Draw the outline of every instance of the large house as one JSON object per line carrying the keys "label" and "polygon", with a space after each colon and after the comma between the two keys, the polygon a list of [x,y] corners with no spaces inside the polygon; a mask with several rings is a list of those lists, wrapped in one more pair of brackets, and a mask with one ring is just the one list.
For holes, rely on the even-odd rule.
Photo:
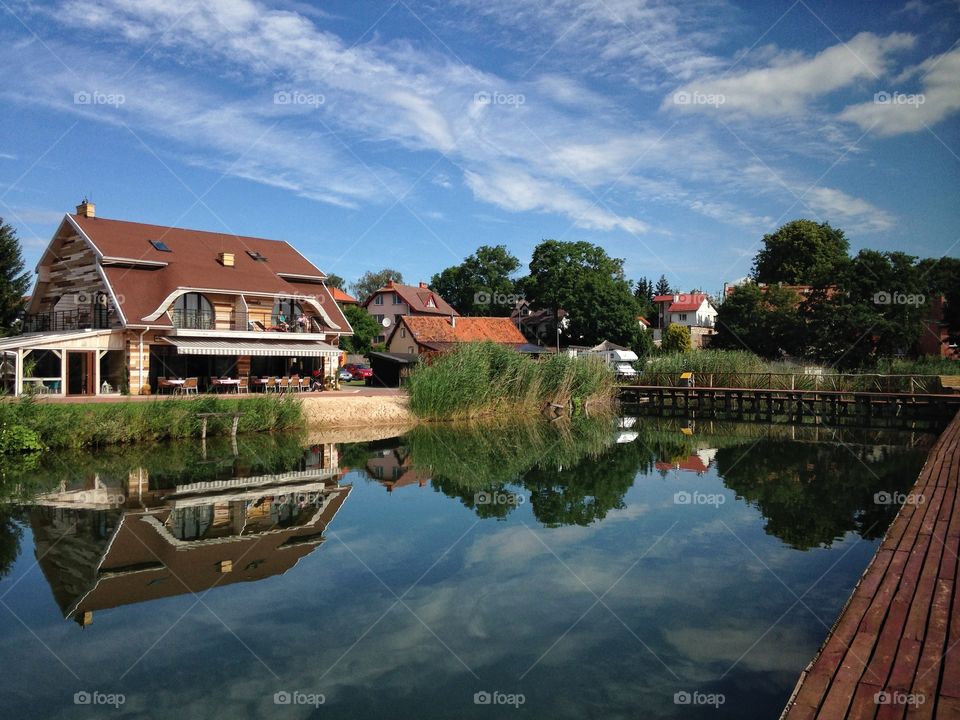
{"label": "large house", "polygon": [[558,317],[561,329],[566,327],[565,321],[568,315],[562,308],[556,313],[549,309],[533,309],[530,302],[525,299],[519,299],[511,313],[510,318],[531,343],[549,345],[556,344],[558,337]]}
{"label": "large house", "polygon": [[460,317],[455,315],[450,317],[402,316],[387,338],[387,349],[390,353],[422,355],[447,351],[463,343],[487,341],[498,343],[520,351],[544,350],[528,345],[527,340],[508,317]]}
{"label": "large house", "polygon": [[84,200],[73,213],[65,215],[36,268],[36,283],[19,335],[0,341],[3,365],[12,371],[6,383],[15,395],[29,389],[62,395],[141,394],[157,392],[160,378],[198,378],[201,391],[209,378],[278,375],[319,369],[329,377],[337,371],[339,337],[353,333],[351,327],[324,282],[325,275],[287,242],[107,219],[96,217],[94,205]]}
{"label": "large house", "polygon": [[386,285],[372,293],[362,304],[374,318],[385,330],[374,339],[374,343],[384,343],[391,332],[398,324],[402,316],[452,317],[460,314],[423,281],[416,287],[388,281]]}

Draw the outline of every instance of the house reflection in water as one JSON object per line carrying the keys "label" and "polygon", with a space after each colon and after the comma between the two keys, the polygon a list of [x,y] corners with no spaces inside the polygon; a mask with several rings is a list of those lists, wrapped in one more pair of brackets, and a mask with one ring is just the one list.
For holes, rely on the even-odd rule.
{"label": "house reflection in water", "polygon": [[428,475],[415,469],[413,465],[409,450],[406,446],[378,450],[367,462],[366,467],[368,474],[385,487],[389,493],[404,486],[413,486],[424,487],[429,483],[430,479]]}
{"label": "house reflection in water", "polygon": [[232,477],[159,489],[151,484],[147,471],[139,467],[130,472],[126,488],[107,487],[97,477],[81,488],[65,488],[40,496],[29,514],[38,562],[65,617],[75,619],[82,627],[90,624],[96,611],[273,576],[284,573],[324,542],[324,532],[345,501],[353,487],[340,484],[341,473],[335,444],[311,446],[297,470],[278,474]]}
{"label": "house reflection in water", "polygon": [[656,470],[665,471],[676,470],[694,472],[701,475],[707,471],[714,460],[717,453],[717,448],[703,448],[686,457],[669,462],[659,461],[655,463]]}

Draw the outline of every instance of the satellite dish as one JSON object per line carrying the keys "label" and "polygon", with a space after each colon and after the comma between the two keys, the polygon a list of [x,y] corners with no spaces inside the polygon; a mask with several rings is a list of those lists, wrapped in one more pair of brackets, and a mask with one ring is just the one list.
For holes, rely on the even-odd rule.
{"label": "satellite dish", "polygon": [[385,317],[382,321],[382,324],[385,328],[390,326],[391,322],[389,318]]}

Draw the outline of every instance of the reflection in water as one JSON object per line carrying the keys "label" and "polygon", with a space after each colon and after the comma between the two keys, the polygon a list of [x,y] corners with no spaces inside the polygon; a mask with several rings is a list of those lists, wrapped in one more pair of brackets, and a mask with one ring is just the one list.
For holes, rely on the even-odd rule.
{"label": "reflection in water", "polygon": [[[324,718],[491,717],[491,708],[472,704],[480,690],[522,691],[528,700],[516,717],[715,718],[774,718],[870,557],[897,507],[875,502],[874,494],[904,492],[918,472],[931,437],[892,433],[844,434],[828,429],[667,422],[628,418],[488,428],[426,424],[398,438],[338,445],[281,437],[240,438],[235,451],[227,441],[43,456],[36,468],[4,466],[0,509],[0,597],[23,622],[0,623],[0,657],[10,661],[0,687],[28,717],[89,716],[70,704],[74,692],[91,687],[128,692],[133,716],[176,706],[187,717],[263,717],[275,714],[274,694],[294,688],[327,694]],[[699,709],[673,704],[676,692],[725,692],[726,705]],[[725,497],[718,507],[678,504],[680,490]],[[49,652],[83,672],[77,686]],[[64,632],[61,614],[87,627],[91,632]],[[191,594],[219,587],[197,611]],[[314,554],[326,535],[338,540]]]}
{"label": "reflection in water", "polygon": [[339,484],[342,474],[335,445],[316,445],[303,450],[295,443],[287,448],[282,440],[272,453],[260,454],[262,442],[244,454],[181,446],[174,459],[157,454],[144,458],[145,463],[120,472],[112,462],[91,465],[81,477],[61,480],[55,489],[39,494],[24,515],[33,533],[39,564],[64,615],[85,626],[91,622],[95,611],[272,576],[285,572],[322,543],[324,531],[349,495],[352,486]]}

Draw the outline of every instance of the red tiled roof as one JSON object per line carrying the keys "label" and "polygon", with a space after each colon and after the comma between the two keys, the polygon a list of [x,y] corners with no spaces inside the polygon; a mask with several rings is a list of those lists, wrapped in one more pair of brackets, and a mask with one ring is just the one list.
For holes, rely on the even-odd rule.
{"label": "red tiled roof", "polygon": [[339,303],[350,304],[359,304],[359,301],[339,288],[330,286],[329,289],[333,297],[333,299]]}
{"label": "red tiled roof", "polygon": [[[407,304],[413,314],[441,315],[448,317],[460,314],[439,295],[429,288],[421,286],[417,287],[393,283],[379,289],[370,295],[363,304],[367,308],[378,294],[394,292]],[[430,307],[429,303],[432,298],[435,307]]]}
{"label": "red tiled roof", "polygon": [[673,302],[673,294],[665,294],[663,295],[655,295],[652,300],[659,303],[664,302]]}
{"label": "red tiled roof", "polygon": [[669,306],[668,312],[686,312],[695,311],[700,308],[703,302],[708,299],[708,295],[704,293],[695,293],[691,294],[677,294],[678,299]]}
{"label": "red tiled roof", "polygon": [[[300,295],[317,299],[334,323],[349,333],[350,327],[326,286],[322,284],[323,273],[286,242],[218,233],[83,216],[71,215],[74,221],[104,257],[167,263],[165,266],[137,267],[107,265],[102,268],[118,300],[127,323],[138,324],[157,310],[169,295],[182,287],[231,293]],[[234,267],[225,267],[217,260],[220,252],[234,253]],[[149,240],[161,240],[172,252],[163,252],[153,247]],[[165,315],[149,324],[157,326],[170,325]],[[254,260],[246,251],[261,253],[267,261]],[[317,283],[300,278],[318,278]]]}
{"label": "red tiled roof", "polygon": [[526,339],[509,318],[501,317],[457,317],[454,326],[448,318],[425,316],[404,316],[401,320],[407,327],[416,343],[427,345],[484,341],[490,341],[502,344],[521,345],[527,343]]}
{"label": "red tiled roof", "polygon": [[707,472],[708,467],[698,455],[694,454],[675,463],[670,463],[659,461],[655,463],[656,469],[668,471],[674,469],[699,473]]}

